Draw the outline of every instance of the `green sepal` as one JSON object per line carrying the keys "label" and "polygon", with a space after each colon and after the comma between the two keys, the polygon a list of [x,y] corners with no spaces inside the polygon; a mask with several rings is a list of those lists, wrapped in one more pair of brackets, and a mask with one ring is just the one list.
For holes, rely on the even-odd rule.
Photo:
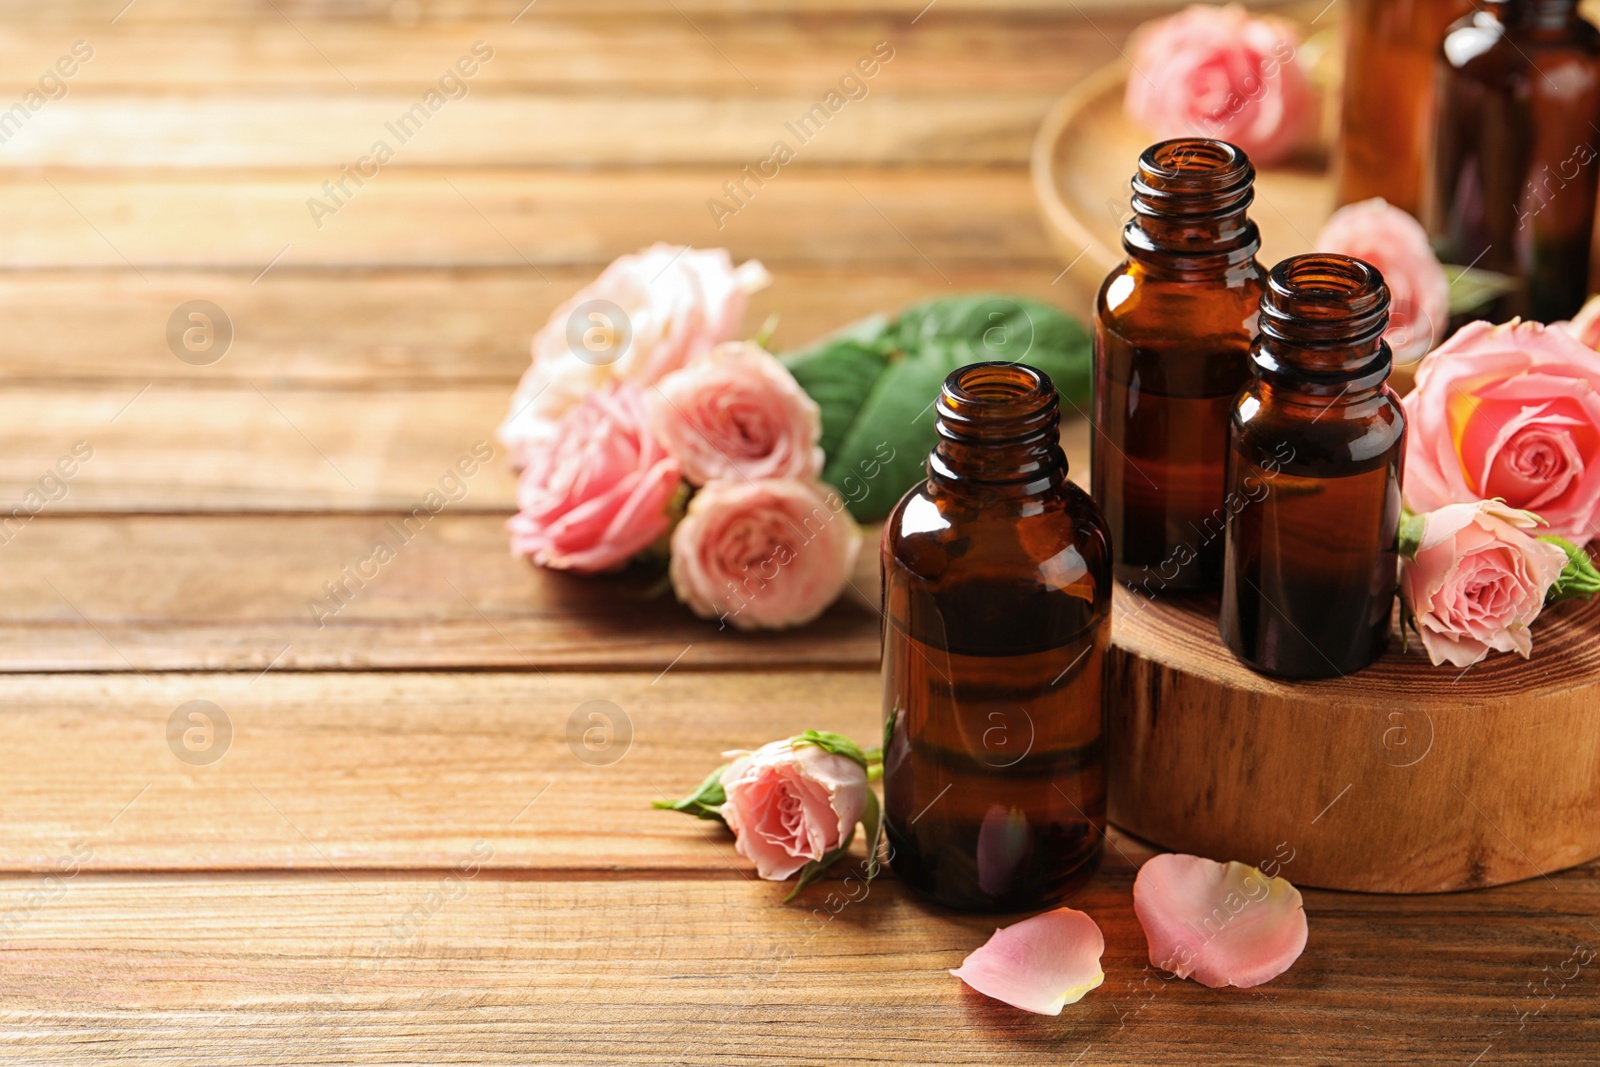
{"label": "green sepal", "polygon": [[1581,597],[1587,600],[1600,590],[1600,573],[1583,547],[1558,536],[1546,535],[1537,539],[1559,546],[1568,557],[1568,563],[1546,595],[1546,604],[1570,598]]}
{"label": "green sepal", "polygon": [[856,828],[852,826],[841,845],[817,860],[811,861],[801,868],[797,881],[794,887],[784,899],[783,903],[788,904],[807,886],[818,879],[840,859],[845,855],[853,840]]}
{"label": "green sepal", "polygon": [[859,764],[863,769],[867,769],[869,762],[865,753],[854,741],[843,735],[826,731],[808,730],[790,739],[792,745],[811,744],[833,754],[844,756]]}
{"label": "green sepal", "polygon": [[866,793],[866,802],[862,817],[867,839],[867,860],[864,879],[869,883],[879,872],[880,865],[878,855],[881,845],[883,830],[883,822],[880,805],[875,793],[869,788]]}
{"label": "green sepal", "polygon": [[1475,312],[1502,296],[1516,291],[1519,287],[1517,280],[1511,276],[1482,269],[1451,264],[1442,264],[1449,283],[1448,294],[1448,311],[1451,317]]}
{"label": "green sepal", "polygon": [[677,801],[655,801],[652,806],[657,809],[679,811],[699,818],[724,822],[719,807],[726,802],[726,795],[721,780],[727,764],[713,771],[692,794]]}
{"label": "green sepal", "polygon": [[1398,551],[1406,559],[1414,561],[1426,528],[1426,515],[1412,512],[1407,509],[1403,511],[1398,533]]}

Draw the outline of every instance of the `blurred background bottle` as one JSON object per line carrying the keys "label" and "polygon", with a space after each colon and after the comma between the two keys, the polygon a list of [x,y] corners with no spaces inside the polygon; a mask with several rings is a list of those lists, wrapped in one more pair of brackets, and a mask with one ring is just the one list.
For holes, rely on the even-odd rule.
{"label": "blurred background bottle", "polygon": [[1424,200],[1424,220],[1443,260],[1509,275],[1516,287],[1491,307],[1489,317],[1499,320],[1518,315],[1546,322],[1572,317],[1587,295],[1600,164],[1600,35],[1578,12],[1576,0],[1483,0],[1482,9],[1455,23],[1444,38],[1437,62],[1437,119]]}
{"label": "blurred background bottle", "polygon": [[1341,131],[1334,158],[1336,206],[1377,197],[1420,218],[1425,164],[1434,116],[1434,65],[1441,41],[1452,22],[1474,10],[1472,0],[1353,0],[1347,25],[1346,60],[1342,94]]}

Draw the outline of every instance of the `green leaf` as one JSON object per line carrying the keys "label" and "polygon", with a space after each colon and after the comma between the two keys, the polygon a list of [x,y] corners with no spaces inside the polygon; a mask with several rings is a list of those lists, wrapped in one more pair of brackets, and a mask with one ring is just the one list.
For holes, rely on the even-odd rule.
{"label": "green leaf", "polygon": [[1555,544],[1565,552],[1569,562],[1546,595],[1546,604],[1577,597],[1588,599],[1600,590],[1600,573],[1583,547],[1554,535],[1539,537],[1539,540]]}
{"label": "green leaf", "polygon": [[889,321],[884,315],[873,315],[803,348],[786,353],[781,359],[805,391],[820,406],[822,427],[820,443],[827,456],[834,454],[873,384],[887,364],[892,342],[888,341]]}
{"label": "green leaf", "polygon": [[1056,308],[1034,300],[998,295],[972,295],[931,300],[906,309],[895,321],[876,315],[803,349],[786,354],[783,361],[822,410],[822,444],[828,461],[822,477],[840,491],[856,519],[873,522],[886,516],[905,491],[925,477],[925,461],[936,441],[933,402],[949,373],[970,363],[1001,360],[1028,363],[1050,376],[1061,396],[1066,417],[1087,407],[1092,369],[1091,344],[1083,327]]}
{"label": "green leaf", "polygon": [[1404,510],[1398,532],[1398,551],[1404,558],[1414,560],[1424,534],[1426,523],[1426,515]]}
{"label": "green leaf", "polygon": [[724,821],[719,809],[727,799],[720,779],[726,769],[725,765],[713,771],[694,792],[678,801],[655,801],[652,806],[657,809],[678,811],[708,820]]}
{"label": "green leaf", "polygon": [[855,827],[852,827],[839,847],[825,855],[820,859],[808,862],[800,871],[796,884],[782,902],[786,904],[790,902],[807,886],[818,879],[840,859],[848,850],[855,834]]}
{"label": "green leaf", "polygon": [[823,731],[808,730],[790,739],[792,744],[810,743],[832,754],[844,756],[856,762],[865,770],[868,765],[867,756],[854,741],[840,734]]}
{"label": "green leaf", "polygon": [[1520,286],[1516,279],[1506,275],[1490,271],[1451,264],[1444,264],[1444,270],[1449,282],[1449,313],[1452,317],[1472,313],[1483,308],[1497,298],[1516,291]]}

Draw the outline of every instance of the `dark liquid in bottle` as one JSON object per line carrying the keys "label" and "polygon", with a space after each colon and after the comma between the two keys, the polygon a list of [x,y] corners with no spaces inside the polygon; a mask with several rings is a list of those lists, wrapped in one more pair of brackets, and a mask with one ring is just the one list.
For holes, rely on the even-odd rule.
{"label": "dark liquid in bottle", "polygon": [[1246,213],[1253,195],[1254,170],[1242,152],[1227,143],[1202,139],[1181,139],[1154,144],[1141,155],[1132,186],[1133,215],[1122,235],[1128,258],[1104,279],[1097,297],[1093,329],[1095,385],[1091,483],[1111,536],[1114,577],[1152,596],[1165,591],[1215,589],[1221,580],[1226,462],[1231,401],[1250,376],[1249,351],[1265,274],[1254,258],[1260,235]]}
{"label": "dark liquid in bottle", "polygon": [[[1312,470],[1266,469],[1241,454],[1234,454],[1242,500],[1233,522],[1227,587],[1239,591],[1236,598],[1224,597],[1220,627],[1225,641],[1237,654],[1268,673],[1303,679],[1344,675],[1364,667],[1382,653],[1389,639],[1398,560],[1395,549],[1400,513],[1398,450],[1392,450],[1369,470],[1324,477]],[[1292,560],[1292,568],[1273,563]]]}
{"label": "dark liquid in bottle", "polygon": [[[1032,909],[1060,900],[1088,878],[1098,865],[1105,815],[1105,787],[1102,766],[1102,668],[1110,631],[1093,602],[1042,586],[972,582],[940,591],[905,590],[886,605],[885,652],[886,735],[885,814],[893,867],[914,888],[949,907],[993,911]],[[1041,645],[1051,634],[1065,643]]]}
{"label": "dark liquid in bottle", "polygon": [[1114,538],[1114,575],[1145,592],[1215,588],[1221,580],[1228,418],[1237,391],[1248,378],[1248,335],[1179,341],[1176,337],[1163,352],[1142,351],[1108,328],[1099,331],[1101,368],[1096,397],[1096,424],[1104,432],[1092,441],[1092,479]]}

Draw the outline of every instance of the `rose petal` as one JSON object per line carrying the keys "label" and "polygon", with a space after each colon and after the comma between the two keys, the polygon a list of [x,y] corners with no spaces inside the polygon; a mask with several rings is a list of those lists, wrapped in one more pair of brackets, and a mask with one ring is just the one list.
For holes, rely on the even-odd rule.
{"label": "rose petal", "polygon": [[1245,989],[1261,984],[1285,972],[1304,951],[1308,931],[1301,895],[1290,883],[1237,861],[1224,864],[1193,855],[1163,854],[1148,860],[1141,869],[1134,883],[1134,908],[1146,934],[1151,964],[1216,989],[1230,985]]}
{"label": "rose petal", "polygon": [[1105,975],[1099,963],[1104,950],[1104,938],[1097,924],[1086,913],[1068,908],[1059,908],[997,930],[985,944],[968,955],[959,967],[949,972],[982,994],[1036,1014],[1059,1015],[1066,1004],[1074,1003],[1102,984]]}

